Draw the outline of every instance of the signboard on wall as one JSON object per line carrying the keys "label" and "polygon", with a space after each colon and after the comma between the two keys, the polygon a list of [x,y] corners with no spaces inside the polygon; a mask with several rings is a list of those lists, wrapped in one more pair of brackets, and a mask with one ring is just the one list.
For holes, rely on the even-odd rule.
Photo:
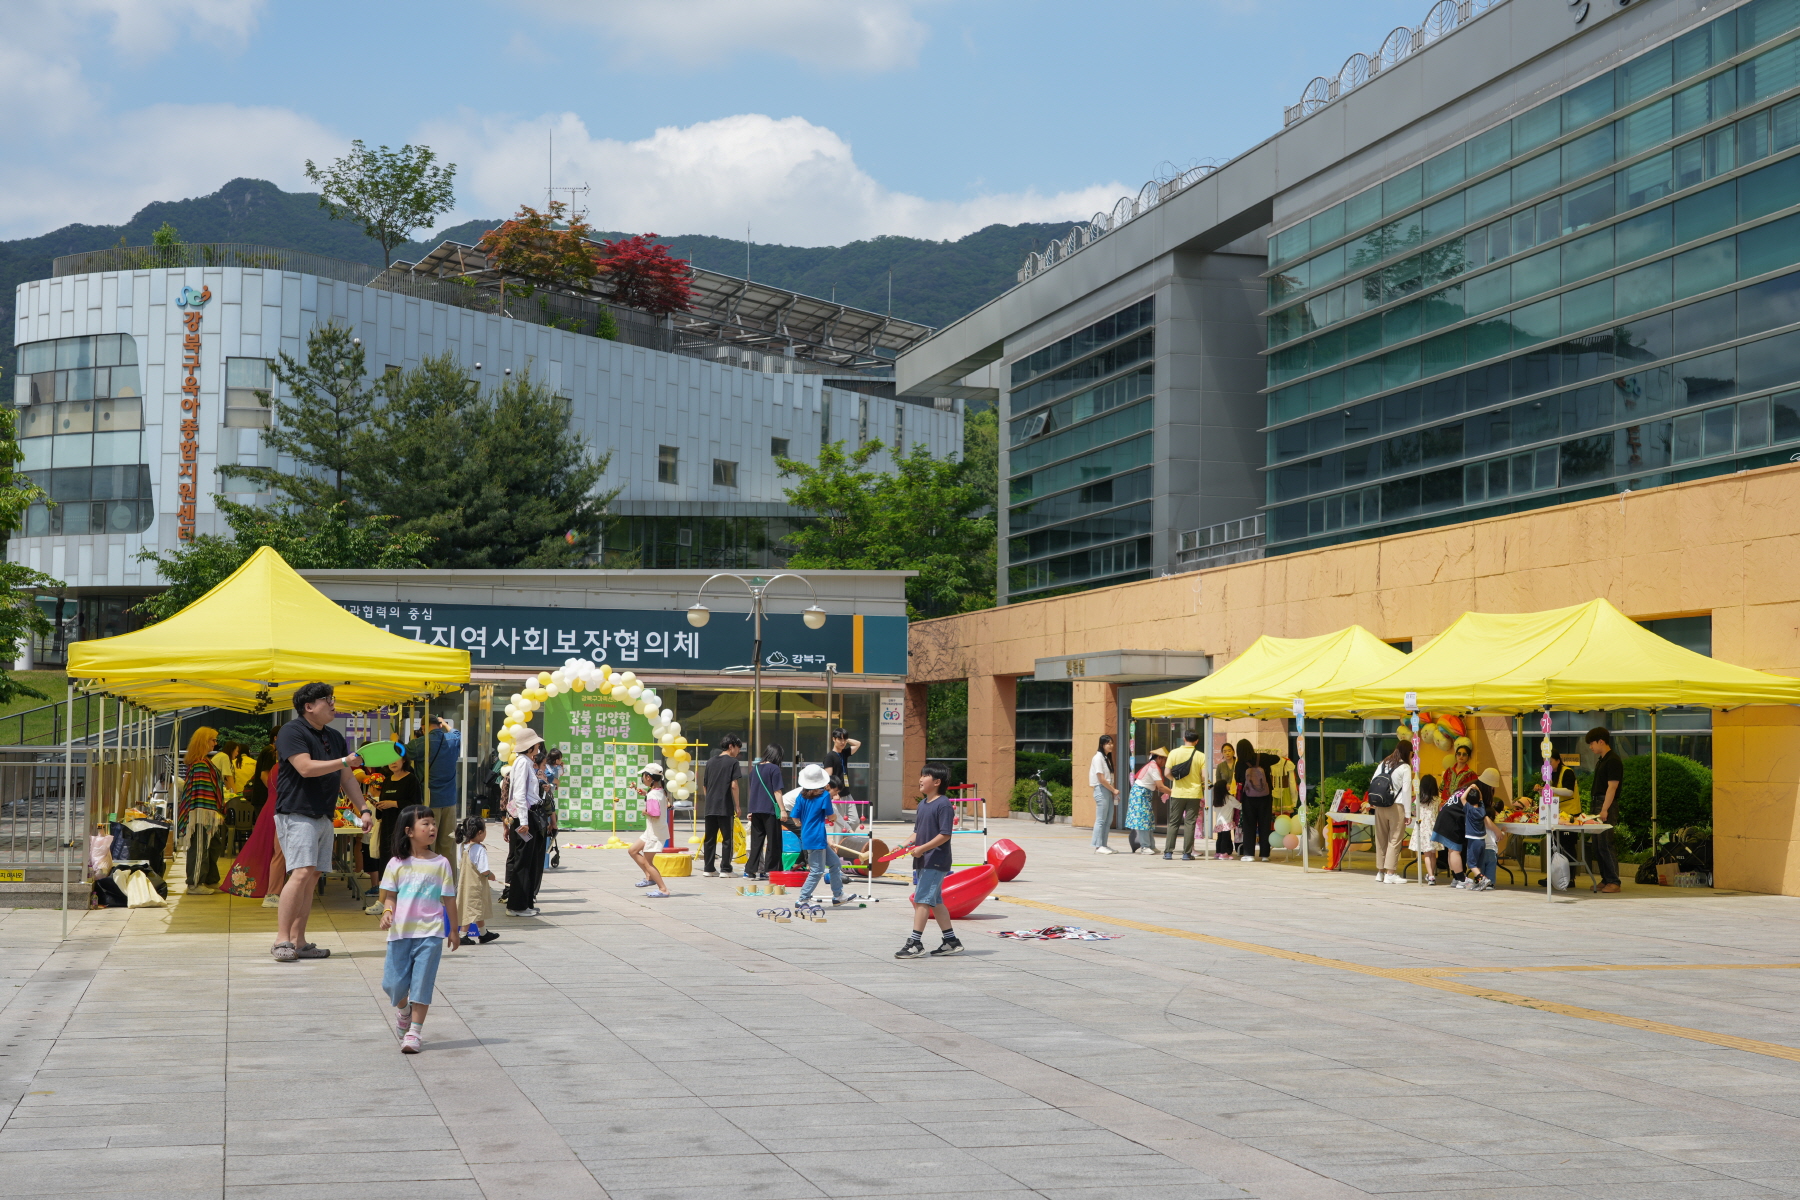
{"label": "signboard on wall", "polygon": [[560,827],[570,829],[641,829],[643,825],[642,796],[634,789],[644,766],[653,760],[655,747],[642,743],[652,742],[650,721],[626,705],[587,691],[554,696],[543,706],[546,746],[563,748],[565,773],[559,782],[556,799]]}
{"label": "signboard on wall", "polygon": [[[391,633],[425,643],[468,650],[473,667],[553,668],[574,656],[624,669],[713,671],[749,664],[754,651],[752,622],[732,611],[716,610],[706,628],[692,628],[682,610],[622,610],[339,601],[346,610]],[[907,671],[907,618],[831,613],[821,630],[808,630],[799,614],[771,614],[764,619],[764,665],[817,673],[833,662],[841,672],[904,675]]]}

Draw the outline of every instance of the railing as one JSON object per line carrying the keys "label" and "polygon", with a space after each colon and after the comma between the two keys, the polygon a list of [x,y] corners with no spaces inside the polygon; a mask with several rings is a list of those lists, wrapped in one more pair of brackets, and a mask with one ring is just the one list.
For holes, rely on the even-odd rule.
{"label": "railing", "polygon": [[[15,747],[0,747],[0,863],[9,867],[54,866],[61,862],[65,825],[71,844],[69,860],[73,868],[84,862],[89,803],[89,751],[75,750],[72,774],[61,751],[52,753]],[[65,783],[72,783],[72,790],[65,792]]]}
{"label": "railing", "polygon": [[53,262],[54,277],[90,273],[184,268],[235,267],[300,273],[367,286],[382,269],[374,265],[306,252],[252,244],[207,243],[172,246],[114,247],[58,257]]}
{"label": "railing", "polygon": [[1316,77],[1305,88],[1299,103],[1284,108],[1284,127],[1289,126],[1321,109],[1427,46],[1498,6],[1506,0],[1438,0],[1418,27],[1399,27],[1390,32],[1373,55],[1353,54],[1333,77]]}
{"label": "railing", "polygon": [[1173,167],[1156,179],[1146,182],[1136,195],[1120,198],[1109,212],[1097,213],[1061,239],[1054,240],[1041,252],[1032,252],[1016,275],[1017,282],[1023,284],[1037,274],[1065,260],[1075,253],[1147,212],[1151,209],[1217,170],[1217,164],[1203,163],[1177,172]]}
{"label": "railing", "polygon": [[1264,518],[1261,514],[1181,533],[1177,549],[1177,570],[1182,572],[1260,559],[1264,556]]}
{"label": "railing", "polygon": [[[101,697],[78,695],[75,700],[72,732],[70,726],[69,706],[66,701],[57,701],[0,717],[0,747],[62,746],[72,739],[78,746],[91,745],[104,729],[108,747],[116,747],[119,721],[117,704],[107,704],[103,713]],[[167,732],[174,723],[204,710],[191,709],[178,712],[155,714],[149,733],[152,739]]]}

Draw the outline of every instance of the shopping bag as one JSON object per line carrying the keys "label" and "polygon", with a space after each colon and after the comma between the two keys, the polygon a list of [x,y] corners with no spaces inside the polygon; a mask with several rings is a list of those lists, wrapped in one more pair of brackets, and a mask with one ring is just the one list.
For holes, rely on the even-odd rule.
{"label": "shopping bag", "polygon": [[746,830],[741,818],[734,816],[734,845],[735,851],[734,862],[741,863],[747,862],[748,856],[748,840]]}
{"label": "shopping bag", "polygon": [[129,874],[125,889],[128,907],[133,908],[166,906],[166,902],[158,893],[145,871],[134,871]]}
{"label": "shopping bag", "polygon": [[1551,853],[1551,867],[1550,872],[1551,884],[1553,891],[1564,891],[1569,888],[1571,880],[1571,867],[1569,859],[1558,849],[1553,849]]}
{"label": "shopping bag", "polygon": [[111,836],[103,834],[95,834],[90,837],[89,868],[90,876],[103,877],[111,872],[113,865],[111,850],[113,840]]}

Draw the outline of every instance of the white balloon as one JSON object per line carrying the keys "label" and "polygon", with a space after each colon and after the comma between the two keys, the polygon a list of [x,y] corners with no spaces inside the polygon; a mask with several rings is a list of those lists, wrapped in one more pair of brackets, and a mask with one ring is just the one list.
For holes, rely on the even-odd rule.
{"label": "white balloon", "polygon": [[515,692],[509,696],[508,703],[515,706],[520,704],[524,698],[522,692]]}
{"label": "white balloon", "polygon": [[632,684],[637,678],[634,671],[628,670],[621,673],[621,679],[628,685]]}
{"label": "white balloon", "polygon": [[668,725],[674,721],[674,716],[673,711],[665,708],[661,710],[659,715],[661,724]]}
{"label": "white balloon", "polygon": [[546,693],[548,697],[554,697],[560,694],[563,689],[558,683],[554,681],[546,687]]}
{"label": "white balloon", "polygon": [[626,694],[634,703],[639,700],[642,694],[642,688],[638,685],[632,682],[627,688]]}
{"label": "white balloon", "polygon": [[670,731],[679,739],[682,734],[682,725],[677,721],[670,724]]}

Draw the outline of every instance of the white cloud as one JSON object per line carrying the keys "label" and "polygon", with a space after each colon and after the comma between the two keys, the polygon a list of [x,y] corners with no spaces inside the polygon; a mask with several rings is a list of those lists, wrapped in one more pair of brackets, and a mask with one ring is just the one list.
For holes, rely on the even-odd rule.
{"label": "white cloud", "polygon": [[591,25],[605,37],[605,46],[624,62],[656,61],[666,66],[714,62],[746,49],[781,55],[827,70],[884,71],[913,65],[930,32],[913,14],[917,0],[697,0],[532,0],[533,6],[559,19]]}
{"label": "white cloud", "polygon": [[227,47],[241,46],[253,32],[265,0],[179,0],[178,4],[163,0],[64,0],[64,10],[111,19],[112,27],[109,40],[115,48],[136,58],[150,57],[168,50],[185,33]]}
{"label": "white cloud", "polygon": [[420,138],[458,165],[459,210],[467,216],[511,214],[521,203],[541,207],[544,201],[546,136],[554,129],[557,184],[591,184],[589,221],[595,228],[740,236],[748,221],[754,241],[823,246],[888,233],[949,240],[990,224],[1084,218],[1107,207],[1128,190],[1115,182],[1048,196],[1032,192],[980,196],[962,200],[932,200],[887,189],[856,164],[850,144],[833,131],[799,118],[744,114],[682,127],[668,127],[634,143],[593,137],[577,115],[564,114],[554,120],[514,121],[472,117],[427,126]]}

